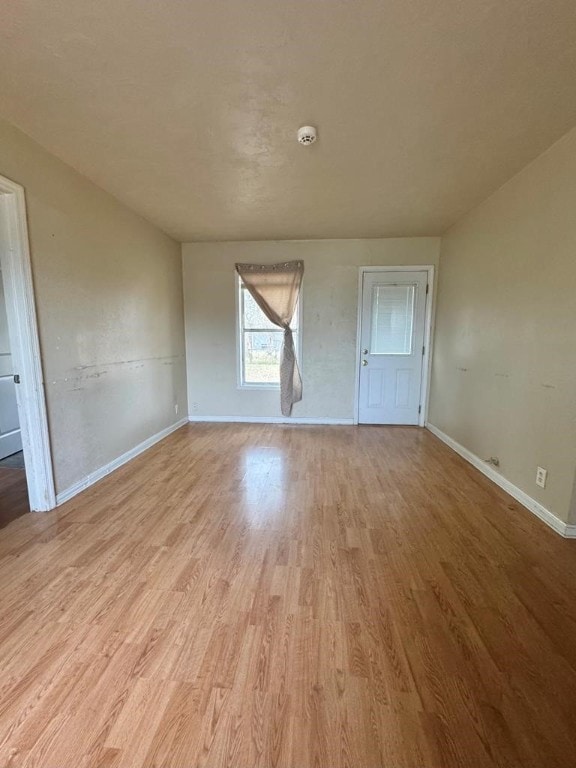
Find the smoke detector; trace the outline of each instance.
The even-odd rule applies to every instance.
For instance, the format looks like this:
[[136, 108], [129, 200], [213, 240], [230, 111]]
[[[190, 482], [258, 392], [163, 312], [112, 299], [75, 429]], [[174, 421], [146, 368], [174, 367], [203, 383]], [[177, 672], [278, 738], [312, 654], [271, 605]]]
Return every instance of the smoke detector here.
[[298, 142], [303, 145], [306, 146], [313, 144], [317, 138], [317, 132], [315, 127], [311, 126], [304, 126], [299, 129], [297, 134]]

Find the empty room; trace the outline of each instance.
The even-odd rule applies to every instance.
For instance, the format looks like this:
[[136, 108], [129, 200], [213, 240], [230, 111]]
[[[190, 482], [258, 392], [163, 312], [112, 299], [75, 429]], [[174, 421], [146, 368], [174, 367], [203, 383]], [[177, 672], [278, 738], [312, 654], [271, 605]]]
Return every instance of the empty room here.
[[576, 768], [576, 7], [572, 0], [291, 0], [176, 0], [8, 0], [0, 10], [0, 768]]

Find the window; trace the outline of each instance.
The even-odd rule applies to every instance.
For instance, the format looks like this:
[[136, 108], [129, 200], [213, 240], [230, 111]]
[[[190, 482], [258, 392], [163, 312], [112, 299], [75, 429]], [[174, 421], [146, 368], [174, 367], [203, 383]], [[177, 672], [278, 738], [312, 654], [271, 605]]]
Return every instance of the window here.
[[415, 284], [389, 285], [377, 285], [373, 286], [372, 303], [371, 354], [376, 355], [412, 355], [413, 320], [415, 304]]
[[[281, 351], [284, 331], [269, 321], [238, 276], [238, 350], [239, 386], [244, 388], [279, 388], [280, 380], [279, 372]], [[291, 323], [297, 360], [300, 361], [299, 346], [299, 327], [300, 305], [299, 301]]]

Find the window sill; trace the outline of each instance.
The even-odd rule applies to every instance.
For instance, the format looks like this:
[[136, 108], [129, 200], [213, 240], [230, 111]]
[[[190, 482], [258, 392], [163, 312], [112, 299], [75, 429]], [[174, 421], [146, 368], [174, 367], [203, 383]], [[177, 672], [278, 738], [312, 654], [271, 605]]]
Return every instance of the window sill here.
[[276, 391], [280, 390], [280, 384], [254, 384], [237, 384], [237, 390], [253, 390]]

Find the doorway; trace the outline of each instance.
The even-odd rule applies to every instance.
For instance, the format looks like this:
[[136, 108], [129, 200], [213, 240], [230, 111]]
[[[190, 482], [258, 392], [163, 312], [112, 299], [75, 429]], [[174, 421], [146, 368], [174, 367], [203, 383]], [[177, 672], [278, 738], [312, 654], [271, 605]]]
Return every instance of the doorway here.
[[[15, 461], [14, 456], [22, 453], [22, 440], [17, 407], [16, 388], [14, 381], [14, 373], [6, 310], [5, 292], [4, 292], [2, 271], [0, 266], [0, 466], [4, 466]], [[11, 462], [2, 462], [10, 457]]]
[[[33, 511], [48, 511], [56, 505], [36, 316], [29, 249], [24, 190], [20, 185], [0, 176], [0, 270], [2, 281], [2, 297], [0, 311], [0, 394], [0, 454], [7, 452], [9, 457], [17, 457], [20, 448], [26, 475], [26, 485], [29, 509]], [[19, 468], [9, 467], [13, 473]], [[14, 498], [22, 495], [16, 492]]]
[[359, 287], [356, 422], [362, 424], [425, 425], [430, 355], [430, 341], [433, 267], [427, 265], [414, 267], [364, 267], [360, 269]]
[[0, 529], [29, 510], [20, 427], [19, 422], [10, 343], [8, 332], [5, 297], [3, 287], [2, 273], [0, 268]]

